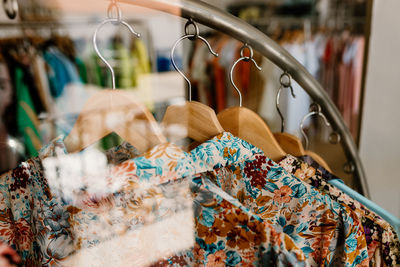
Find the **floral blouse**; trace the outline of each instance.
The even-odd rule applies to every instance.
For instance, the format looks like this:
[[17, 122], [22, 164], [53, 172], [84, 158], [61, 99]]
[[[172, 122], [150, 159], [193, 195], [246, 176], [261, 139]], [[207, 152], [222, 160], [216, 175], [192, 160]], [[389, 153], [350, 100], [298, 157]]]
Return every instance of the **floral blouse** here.
[[[400, 243], [397, 235], [393, 228], [385, 221], [377, 215], [365, 207], [359, 202], [355, 200], [334, 186], [326, 182], [328, 179], [337, 179], [335, 176], [324, 169], [316, 169], [308, 164], [290, 155], [289, 155], [279, 163], [286, 170], [306, 182], [323, 192], [327, 194], [336, 201], [353, 210], [360, 219], [364, 228], [368, 249], [368, 254], [371, 259], [374, 255], [380, 257], [386, 266], [400, 266]], [[381, 249], [379, 253], [375, 253], [377, 249]], [[375, 263], [380, 259], [374, 259]], [[324, 178], [325, 174], [327, 179]]]
[[302, 249], [309, 263], [314, 266], [368, 266], [369, 261], [365, 237], [362, 226], [359, 222], [355, 222], [349, 215], [337, 202], [333, 201], [327, 196], [322, 194], [297, 178], [289, 174], [281, 167], [262, 154], [260, 150], [229, 133], [224, 133], [191, 150], [192, 165], [198, 173], [203, 173], [225, 191], [236, 198], [248, 208], [277, 229], [292, 237], [296, 245]]
[[[233, 205], [234, 199], [223, 198], [207, 189], [198, 182], [186, 190], [189, 180], [178, 177], [190, 177], [193, 172], [188, 155], [172, 144], [163, 144], [153, 149], [141, 157], [130, 160], [109, 170], [106, 181], [113, 185], [116, 181], [119, 186], [117, 193], [91, 194], [84, 188], [73, 192], [78, 197], [73, 200], [62, 193], [65, 188], [62, 183], [58, 188], [50, 185], [44, 172], [44, 166], [49, 158], [56, 156], [62, 158], [66, 151], [60, 138], [40, 151], [40, 156], [22, 163], [19, 167], [0, 176], [0, 216], [0, 239], [15, 249], [21, 257], [23, 266], [68, 266], [80, 263], [86, 257], [99, 266], [107, 266], [99, 255], [102, 251], [116, 255], [116, 260], [125, 264], [137, 266], [149, 260], [146, 253], [153, 249], [151, 260], [162, 258], [168, 259], [167, 265], [181, 264], [182, 266], [203, 264], [209, 266], [227, 265], [232, 266], [251, 266], [260, 264], [267, 266], [272, 262], [278, 266], [305, 266], [305, 255], [286, 234], [277, 232], [274, 228], [246, 210], [238, 201]], [[126, 250], [127, 243], [108, 243], [116, 236], [128, 237], [130, 241], [139, 240], [130, 251]], [[148, 231], [148, 225], [159, 225], [160, 221], [168, 222], [172, 218], [162, 232]], [[191, 246], [181, 246], [177, 255], [171, 257], [171, 244], [182, 245], [182, 240]], [[195, 198], [195, 207], [194, 222], [192, 208], [194, 199], [187, 200], [188, 193]], [[138, 257], [122, 258], [127, 254], [121, 254], [121, 249]], [[154, 240], [160, 239], [164, 241], [153, 248]], [[115, 162], [120, 162], [125, 153], [121, 152]], [[143, 244], [150, 242], [144, 237], [152, 241], [143, 251]], [[182, 239], [174, 237], [180, 234]], [[195, 223], [191, 226], [187, 222]]]
[[[66, 153], [61, 139], [57, 139], [39, 152], [39, 156], [22, 163], [16, 168], [0, 176], [0, 240], [7, 244], [17, 251], [21, 258], [23, 266], [70, 266], [79, 263], [81, 259], [91, 257], [94, 261], [100, 252], [92, 250], [102, 244], [109, 244], [111, 240], [119, 237], [134, 236], [135, 240], [144, 241], [141, 229], [175, 217], [179, 218], [169, 227], [178, 227], [175, 232], [167, 231], [160, 236], [164, 241], [181, 233], [177, 243], [190, 244], [186, 247], [192, 247], [194, 242], [192, 200], [188, 184], [175, 184], [167, 187], [142, 185], [129, 181], [122, 186], [120, 191], [114, 194], [93, 195], [83, 190], [78, 190], [78, 197], [73, 201], [59, 193], [59, 188], [53, 187], [45, 175], [44, 165], [46, 161], [54, 156]], [[170, 255], [170, 247], [166, 247], [163, 251], [165, 256]], [[121, 162], [117, 152], [114, 162]], [[160, 253], [153, 253], [156, 259], [164, 254]], [[118, 249], [114, 247], [107, 249], [119, 253]], [[122, 145], [120, 153], [126, 154]], [[136, 248], [142, 246], [136, 243]], [[187, 215], [179, 217], [182, 213]], [[136, 249], [131, 254], [135, 255]], [[128, 265], [134, 263], [130, 261]]]
[[[205, 183], [209, 178], [204, 175], [196, 174], [188, 154], [171, 144], [166, 144], [158, 146], [140, 157], [125, 162], [112, 169], [111, 176], [124, 177], [128, 180], [137, 180], [143, 182], [150, 181], [155, 184], [166, 184], [173, 183], [185, 177], [192, 179], [191, 190], [194, 200], [194, 211], [196, 242], [193, 250], [185, 251], [166, 258], [155, 263], [151, 266], [269, 266], [273, 265], [280, 266], [306, 266], [304, 252], [297, 247], [289, 236], [283, 233], [279, 233], [270, 225], [244, 207], [239, 201], [231, 197], [211, 183]], [[185, 155], [179, 159], [177, 155]]]
[[271, 226], [264, 222], [257, 216], [253, 215], [235, 200], [230, 197], [221, 197], [218, 192], [219, 188], [214, 191], [210, 191], [202, 182], [202, 178], [197, 177], [193, 179], [192, 188], [192, 192], [194, 199], [196, 238], [196, 242], [193, 249], [188, 251], [182, 252], [154, 263], [150, 266], [306, 266], [305, 257], [302, 251], [297, 247], [289, 236], [283, 233], [279, 233]]

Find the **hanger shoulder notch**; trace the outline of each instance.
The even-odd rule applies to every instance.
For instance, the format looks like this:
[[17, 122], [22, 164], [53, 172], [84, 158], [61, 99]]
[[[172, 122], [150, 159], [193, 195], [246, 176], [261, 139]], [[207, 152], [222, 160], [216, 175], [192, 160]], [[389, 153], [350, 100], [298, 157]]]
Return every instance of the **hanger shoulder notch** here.
[[164, 127], [168, 127], [172, 125], [177, 125], [182, 126], [183, 131], [185, 131], [183, 137], [189, 137], [198, 142], [204, 142], [225, 131], [224, 130], [219, 121], [213, 109], [208, 106], [196, 101], [190, 101], [192, 102], [187, 102], [183, 105], [174, 105], [168, 107], [163, 119], [162, 123]]
[[277, 141], [283, 150], [288, 154], [290, 154], [296, 157], [303, 156], [305, 155], [305, 153], [301, 140], [297, 137], [288, 133], [274, 133], [274, 136]]

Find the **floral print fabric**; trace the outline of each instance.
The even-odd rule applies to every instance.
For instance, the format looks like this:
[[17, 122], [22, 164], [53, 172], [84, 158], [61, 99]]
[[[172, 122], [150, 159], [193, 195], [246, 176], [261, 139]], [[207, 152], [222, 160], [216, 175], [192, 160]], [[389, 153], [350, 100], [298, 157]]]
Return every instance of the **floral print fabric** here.
[[263, 155], [260, 150], [227, 132], [208, 141], [191, 151], [192, 165], [199, 172], [208, 172], [208, 176], [225, 191], [236, 198], [248, 208], [277, 229], [282, 231], [292, 237], [296, 245], [302, 249], [306, 256], [309, 263], [314, 266], [368, 266], [368, 256], [365, 236], [361, 225], [353, 220], [337, 202], [333, 201], [327, 196], [322, 194], [297, 178], [289, 174], [281, 167]]
[[[194, 199], [196, 239], [194, 250], [185, 251], [155, 263], [153, 266], [269, 266], [273, 265], [280, 266], [306, 266], [304, 254], [294, 243], [288, 235], [278, 232], [271, 226], [245, 208], [236, 200], [230, 197], [222, 197], [216, 193], [220, 188], [209, 191], [202, 181], [208, 179], [206, 175], [195, 174], [195, 170], [188, 155], [168, 143], [157, 147], [140, 157], [122, 163], [112, 171], [112, 176], [125, 177], [125, 179], [158, 184], [174, 183], [179, 179], [185, 177], [192, 179], [191, 191]], [[180, 159], [178, 155], [185, 156]]]
[[253, 215], [238, 203], [232, 204], [236, 200], [230, 199], [229, 201], [210, 191], [203, 185], [200, 177], [193, 178], [192, 188], [192, 192], [194, 199], [196, 234], [196, 242], [193, 250], [178, 254], [155, 263], [151, 266], [248, 266], [306, 266], [305, 257], [302, 251], [296, 247], [290, 237], [282, 233], [277, 233], [275, 229], [271, 226], [262, 221], [259, 217]]
[[[380, 217], [346, 194], [332, 185], [326, 182], [331, 179], [339, 179], [320, 166], [310, 158], [306, 158], [307, 162], [302, 161], [292, 156], [289, 155], [279, 163], [279, 164], [289, 172], [323, 192], [327, 194], [333, 199], [338, 202], [353, 210], [360, 219], [364, 228], [368, 249], [369, 256], [373, 259], [373, 254], [382, 259], [386, 266], [400, 266], [400, 241], [394, 229], [385, 221]], [[379, 253], [374, 252], [378, 249], [380, 249]], [[307, 163], [310, 162], [312, 166]], [[380, 260], [373, 260], [376, 262]]]
[[[0, 224], [0, 239], [15, 248], [21, 257], [24, 266], [68, 266], [81, 263], [82, 251], [87, 253], [83, 257], [100, 256], [91, 249], [100, 247], [106, 242], [121, 234], [125, 234], [142, 226], [172, 217], [188, 208], [186, 198], [188, 191], [179, 177], [189, 177], [193, 170], [186, 154], [174, 145], [164, 144], [153, 149], [142, 157], [130, 160], [116, 167], [112, 167], [108, 177], [109, 182], [117, 181], [121, 186], [119, 191], [114, 194], [92, 195], [83, 189], [77, 192], [77, 198], [72, 201], [50, 187], [45, 175], [42, 163], [51, 156], [66, 154], [61, 138], [40, 151], [40, 156], [23, 163], [17, 168], [0, 177], [2, 202]], [[181, 248], [181, 252], [170, 258], [161, 253], [149, 259], [155, 260], [159, 257], [168, 258], [168, 265], [199, 265], [216, 266], [220, 265], [241, 266], [259, 264], [267, 266], [272, 262], [278, 266], [305, 266], [303, 252], [295, 246], [293, 241], [285, 234], [276, 232], [274, 228], [264, 222], [258, 217], [210, 192], [198, 184], [192, 184], [192, 193], [196, 201], [195, 229], [197, 234], [184, 232], [196, 241], [194, 249]], [[138, 266], [149, 258], [139, 259], [138, 265], [133, 263], [139, 256], [126, 259], [122, 257], [116, 260], [126, 260], [125, 264]], [[161, 233], [165, 246], [175, 243], [172, 237], [167, 238]], [[117, 151], [117, 163], [126, 158], [124, 152]], [[120, 251], [113, 246], [108, 249], [118, 256]], [[182, 221], [175, 221], [175, 226], [182, 227]], [[106, 266], [100, 259], [98, 266]], [[184, 217], [192, 221], [193, 215]], [[136, 252], [142, 248], [137, 247], [132, 253]], [[148, 185], [143, 188], [139, 185]]]
[[[61, 139], [57, 139], [50, 145], [41, 150], [40, 156], [21, 163], [19, 167], [4, 174], [0, 178], [0, 239], [17, 251], [21, 258], [23, 266], [62, 266], [72, 262], [68, 261], [78, 252], [87, 250], [127, 233], [138, 233], [145, 226], [176, 216], [179, 212], [192, 210], [192, 202], [189, 187], [182, 184], [176, 184], [166, 187], [143, 185], [127, 180], [118, 193], [92, 196], [83, 190], [77, 192], [79, 197], [73, 201], [66, 199], [50, 186], [44, 172], [43, 162], [50, 157], [66, 153]], [[185, 225], [185, 220], [189, 221], [193, 231], [192, 220], [193, 216], [190, 212], [186, 219], [174, 223], [180, 226]], [[193, 245], [194, 239], [194, 234], [192, 230], [188, 235], [192, 241], [189, 247]], [[117, 179], [120, 177], [114, 176], [109, 179]]]

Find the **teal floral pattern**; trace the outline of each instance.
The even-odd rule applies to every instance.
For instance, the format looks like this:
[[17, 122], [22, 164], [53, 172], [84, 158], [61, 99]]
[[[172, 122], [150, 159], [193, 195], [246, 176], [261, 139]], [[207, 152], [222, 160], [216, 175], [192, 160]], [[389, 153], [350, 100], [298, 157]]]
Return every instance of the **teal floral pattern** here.
[[297, 178], [289, 174], [281, 167], [269, 159], [258, 149], [244, 141], [228, 133], [224, 133], [204, 143], [191, 151], [191, 164], [197, 173], [206, 173], [211, 180], [226, 192], [239, 200], [242, 204], [275, 228], [289, 235], [305, 254], [309, 263], [314, 266], [368, 266], [369, 261], [366, 243], [362, 225], [354, 221], [351, 217], [337, 202], [333, 201], [327, 196], [322, 194]]
[[[268, 266], [272, 263], [278, 266], [306, 266], [304, 253], [297, 247], [289, 236], [283, 233], [278, 233], [274, 228], [246, 209], [235, 199], [227, 200], [208, 188], [201, 182], [208, 177], [195, 176], [190, 190], [186, 191], [182, 177], [191, 177], [195, 170], [188, 155], [172, 144], [163, 144], [146, 153], [141, 157], [126, 161], [119, 165], [110, 168], [108, 182], [118, 181], [121, 186], [119, 191], [108, 195], [92, 195], [83, 189], [79, 191], [78, 198], [73, 201], [62, 194], [62, 190], [53, 190], [44, 174], [44, 168], [42, 164], [47, 158], [67, 154], [61, 139], [57, 139], [53, 143], [41, 150], [40, 155], [23, 163], [17, 168], [0, 176], [0, 195], [2, 199], [0, 209], [0, 239], [17, 251], [22, 260], [22, 266], [63, 266], [82, 249], [95, 248], [104, 241], [112, 240], [116, 235], [139, 229], [143, 225], [158, 222], [179, 212], [193, 206], [195, 210], [195, 232], [190, 234], [195, 242], [193, 247], [166, 259], [158, 264], [170, 266], [195, 266], [199, 265], [214, 266], [250, 266], [259, 265]], [[125, 159], [126, 152], [117, 149], [113, 151], [118, 156], [114, 162], [118, 163]], [[189, 203], [186, 196], [192, 192]]]
[[[151, 266], [270, 266], [306, 266], [305, 257], [302, 251], [295, 246], [293, 241], [285, 234], [279, 233], [271, 226], [262, 221], [259, 217], [253, 215], [235, 200], [231, 199], [229, 201], [221, 197], [217, 194], [208, 190], [201, 180], [208, 179], [205, 177], [195, 177], [192, 183], [192, 192], [194, 199], [196, 235], [196, 242], [193, 250], [159, 261]], [[232, 204], [232, 200], [237, 205]]]
[[185, 177], [192, 180], [191, 189], [194, 201], [195, 244], [193, 249], [181, 252], [156, 262], [151, 266], [269, 266], [273, 265], [280, 266], [307, 266], [304, 254], [294, 243], [290, 237], [282, 232], [278, 232], [270, 225], [252, 213], [237, 200], [228, 195], [210, 182], [208, 186], [203, 183], [209, 180], [206, 172], [201, 174], [197, 173], [188, 154], [170, 144], [164, 144], [153, 149], [141, 157], [126, 161], [113, 169], [110, 176], [117, 176], [124, 179], [140, 182], [151, 182], [155, 184], [168, 184], [175, 183]]

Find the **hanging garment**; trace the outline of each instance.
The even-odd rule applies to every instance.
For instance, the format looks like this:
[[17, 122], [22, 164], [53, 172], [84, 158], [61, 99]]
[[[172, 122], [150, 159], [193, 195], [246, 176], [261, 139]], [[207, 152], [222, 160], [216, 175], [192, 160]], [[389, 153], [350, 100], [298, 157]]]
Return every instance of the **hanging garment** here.
[[[0, 61], [0, 79], [2, 82], [0, 86], [0, 172], [3, 172], [18, 165], [19, 159], [22, 150], [17, 147], [23, 148], [23, 144], [19, 144], [15, 139], [11, 139], [9, 132], [7, 123], [4, 120], [5, 112], [10, 105], [12, 105], [13, 99], [12, 95], [13, 90], [9, 70], [6, 64]], [[10, 146], [10, 139], [12, 143], [14, 146]]]
[[41, 137], [38, 131], [39, 123], [38, 117], [31, 98], [28, 87], [24, 82], [24, 73], [21, 69], [17, 68], [15, 71], [15, 84], [17, 103], [17, 122], [19, 133], [23, 137], [27, 152], [29, 156], [37, 156], [37, 151], [42, 145], [41, 141]]
[[[196, 242], [194, 252], [191, 251], [177, 255], [159, 262], [157, 264], [174, 264], [177, 259], [187, 264], [183, 265], [217, 266], [215, 264], [234, 266], [248, 265], [253, 266], [270, 266], [271, 262], [279, 266], [303, 266], [305, 257], [301, 250], [296, 247], [290, 237], [282, 233], [278, 234], [274, 228], [249, 211], [236, 200], [211, 185], [207, 185], [201, 181], [208, 179], [195, 174], [193, 178], [194, 183], [191, 187], [194, 196], [195, 210]], [[190, 178], [195, 172], [190, 156], [171, 144], [163, 144], [153, 149], [142, 157], [127, 161], [115, 168], [113, 176], [123, 177], [125, 175], [127, 180], [134, 177], [157, 184], [167, 183], [185, 177]], [[213, 190], [209, 191], [211, 186]]]
[[[268, 266], [275, 264], [279, 266], [301, 266], [305, 258], [303, 252], [296, 247], [291, 239], [285, 234], [277, 233], [273, 227], [265, 223], [258, 217], [253, 215], [236, 200], [214, 186], [212, 191], [206, 189], [214, 185], [204, 186], [198, 177], [191, 187], [192, 193], [195, 197], [195, 223], [197, 231], [195, 250], [195, 257], [192, 250], [165, 259], [163, 263], [173, 264], [178, 259], [189, 264], [201, 264], [213, 266], [222, 263], [233, 266], [246, 264]], [[182, 161], [187, 155], [178, 161], [179, 155], [183, 155], [180, 150], [172, 145], [161, 145], [145, 155], [144, 157], [135, 159], [131, 162], [126, 162], [117, 167], [111, 176], [122, 177], [126, 175], [131, 176], [131, 173], [141, 174], [140, 178], [154, 180], [162, 174], [160, 170], [170, 169], [165, 173], [175, 179], [169, 166], [176, 166], [182, 169]], [[115, 164], [127, 159], [136, 154], [134, 148], [125, 142], [119, 147], [109, 151]], [[154, 176], [148, 175], [148, 169]], [[155, 183], [165, 182], [163, 179]], [[221, 198], [218, 194], [226, 194]], [[158, 171], [152, 173], [153, 169]], [[248, 229], [243, 233], [244, 228]]]
[[361, 224], [357, 224], [341, 207], [338, 203], [333, 201], [297, 178], [288, 174], [285, 170], [270, 160], [257, 148], [229, 133], [224, 133], [204, 143], [191, 151], [192, 165], [198, 173], [206, 173], [219, 186], [267, 222], [292, 237], [296, 244], [302, 249], [312, 266], [326, 265], [347, 266], [368, 266], [368, 255], [365, 237]]
[[369, 258], [374, 258], [375, 250], [380, 250], [379, 255], [386, 266], [396, 266], [400, 265], [400, 242], [396, 232], [390, 224], [385, 221], [379, 216], [365, 207], [363, 204], [352, 198], [344, 192], [327, 182], [327, 179], [338, 179], [334, 175], [323, 169], [323, 173], [319, 170], [323, 167], [313, 168], [317, 165], [309, 156], [301, 157], [307, 159], [307, 162], [313, 162], [313, 166], [312, 166], [292, 156], [289, 155], [278, 164], [297, 177], [330, 196], [334, 200], [352, 209], [361, 220], [365, 232], [368, 249]]
[[64, 56], [57, 48], [53, 47], [47, 50], [44, 54], [44, 58], [47, 63], [51, 68], [48, 74], [48, 77], [52, 96], [56, 98], [60, 96], [63, 92], [65, 86], [71, 83], [76, 83], [80, 84], [81, 82], [79, 76], [75, 67], [71, 61], [65, 56]]
[[[61, 139], [56, 139], [53, 143], [41, 150], [40, 156], [29, 160], [23, 163], [17, 168], [1, 176], [1, 203], [0, 238], [18, 252], [22, 259], [24, 266], [39, 266], [46, 265], [59, 266], [77, 263], [88, 257], [97, 255], [97, 263], [99, 254], [93, 248], [98, 246], [102, 249], [110, 243], [108, 241], [130, 233], [131, 239], [116, 243], [125, 246], [129, 240], [136, 240], [141, 237], [148, 227], [136, 228], [156, 222], [169, 220], [163, 215], [174, 215], [192, 209], [192, 201], [182, 202], [189, 190], [177, 190], [185, 187], [177, 185], [168, 193], [164, 192], [162, 188], [143, 188], [133, 183], [128, 183], [121, 194], [105, 194], [100, 191], [95, 194], [88, 194], [91, 187], [79, 180], [79, 174], [67, 180], [73, 181], [77, 188], [89, 188], [84, 190], [74, 190], [79, 194], [77, 198], [71, 198], [70, 184], [62, 184], [62, 180], [56, 179], [49, 180], [45, 177], [43, 165], [48, 166], [47, 170], [52, 170], [51, 160], [55, 160], [54, 156], [62, 157], [66, 152]], [[192, 222], [193, 215], [189, 212], [189, 216], [177, 216], [177, 221], [172, 224], [192, 231], [193, 227]], [[187, 244], [191, 239], [194, 243], [194, 234], [182, 231], [179, 240], [173, 244]], [[175, 231], [168, 231], [159, 237], [176, 236], [179, 229], [168, 227]], [[101, 177], [94, 177], [94, 186], [99, 183], [101, 188], [110, 188], [102, 183]], [[113, 152], [118, 163], [121, 152], [125, 154], [124, 147], [117, 153]], [[143, 248], [138, 243], [134, 243], [136, 252], [143, 252]], [[152, 254], [166, 256], [165, 249]], [[63, 161], [64, 168], [70, 168], [67, 161]], [[127, 226], [131, 226], [133, 231], [126, 231]], [[101, 161], [98, 153], [94, 160]], [[111, 252], [118, 249], [112, 246]], [[168, 209], [175, 212], [165, 213]], [[73, 170], [80, 165], [79, 161]], [[155, 256], [148, 259], [159, 259]], [[56, 168], [62, 172], [63, 168]]]
[[112, 49], [113, 49], [115, 55], [118, 63], [115, 67], [116, 84], [117, 88], [132, 88], [133, 86], [137, 86], [137, 81], [138, 77], [136, 76], [133, 77], [134, 71], [133, 73], [134, 68], [133, 64], [134, 64], [133, 58], [131, 56], [130, 52], [124, 44], [117, 42]]
[[[215, 88], [215, 96], [216, 104], [215, 109], [217, 113], [221, 111], [226, 108], [226, 102], [227, 98], [226, 96], [227, 92], [225, 84], [226, 84], [225, 68], [222, 67], [220, 63], [220, 57], [215, 57], [210, 61], [210, 66], [212, 66], [213, 72], [213, 81]], [[217, 46], [214, 51], [220, 55], [222, 50], [226, 45], [229, 41], [229, 39], [227, 38], [222, 38], [217, 44]]]
[[209, 53], [207, 46], [203, 46], [199, 41], [195, 43], [193, 56], [189, 64], [189, 71], [193, 87], [192, 90], [192, 95], [193, 99], [198, 99], [199, 102], [213, 104], [209, 101], [212, 99], [211, 90], [212, 85], [210, 81], [210, 77], [212, 77], [212, 74], [207, 72], [209, 72], [209, 65], [205, 58], [207, 58]]
[[[22, 258], [24, 266], [32, 266], [72, 264], [82, 263], [88, 258], [101, 265], [99, 250], [105, 252], [106, 241], [115, 238], [119, 232], [126, 233], [125, 225], [132, 227], [163, 219], [163, 215], [175, 215], [179, 211], [192, 206], [192, 200], [185, 206], [185, 192], [179, 184], [171, 183], [172, 189], [148, 187], [141, 191], [137, 181], [159, 184], [177, 177], [176, 172], [189, 174], [185, 170], [190, 170], [190, 164], [184, 163], [188, 156], [178, 148], [169, 144], [160, 145], [143, 156], [118, 166], [111, 174], [108, 181], [120, 181], [122, 193], [115, 194], [98, 192], [90, 194], [90, 184], [102, 183], [97, 176], [94, 183], [80, 183], [77, 175], [63, 181], [58, 179], [46, 180], [43, 165], [47, 166], [46, 171], [57, 170], [62, 173], [62, 168], [56, 168], [51, 163], [55, 155], [60, 159], [66, 152], [62, 139], [56, 139], [53, 143], [41, 150], [40, 156], [23, 163], [17, 168], [1, 176], [1, 203], [0, 238], [16, 250]], [[268, 259], [281, 263], [281, 266], [298, 266], [305, 257], [302, 251], [297, 248], [288, 236], [278, 233], [259, 218], [209, 192], [198, 193], [196, 198], [201, 208], [195, 220], [196, 226], [198, 254], [194, 254], [192, 249], [186, 250], [185, 256], [188, 262], [214, 262], [222, 260], [234, 266], [249, 262], [261, 262]], [[184, 218], [192, 223], [193, 216], [177, 217], [172, 224], [186, 230], [183, 223]], [[173, 242], [162, 234], [164, 245], [187, 243], [191, 240]], [[127, 158], [124, 151], [127, 147], [115, 153], [117, 163], [122, 158]], [[156, 260], [167, 255], [158, 251], [148, 258]], [[195, 235], [186, 231], [181, 232], [183, 237], [194, 239]], [[214, 227], [215, 233], [209, 233], [205, 227], [211, 223]], [[136, 243], [136, 251], [145, 252], [147, 247], [141, 247]], [[71, 169], [67, 161], [63, 161], [65, 169]], [[73, 192], [78, 192], [80, 197], [72, 198]], [[71, 184], [72, 180], [75, 190], [70, 190]], [[110, 186], [100, 186], [100, 188], [110, 188]], [[85, 190], [77, 190], [76, 186]], [[215, 254], [217, 247], [220, 252]], [[96, 161], [100, 160], [97, 154]]]
[[[229, 76], [231, 67], [235, 61], [237, 54], [236, 52], [238, 48], [238, 41], [234, 39], [230, 39], [224, 46], [220, 52], [218, 57], [219, 61], [218, 60], [219, 65], [224, 71], [224, 77], [225, 95], [226, 99], [224, 99], [226, 107], [236, 106], [238, 102], [237, 94], [235, 90], [231, 84]], [[246, 98], [244, 95], [244, 101]]]
[[35, 82], [38, 93], [45, 110], [46, 111], [51, 113], [53, 110], [53, 100], [50, 91], [50, 87], [48, 82], [48, 78], [46, 72], [46, 64], [42, 56], [41, 56], [37, 54], [32, 59], [32, 75]]
[[368, 199], [364, 196], [345, 185], [341, 180], [334, 175], [330, 173], [317, 163], [310, 157], [305, 157], [300, 158], [315, 168], [319, 170], [322, 174], [323, 179], [327, 181], [348, 195], [352, 198], [363, 204], [365, 207], [378, 215], [392, 226], [399, 237], [400, 231], [400, 219], [390, 213], [379, 206], [375, 203]]
[[88, 75], [85, 63], [84, 62], [81, 58], [77, 57], [76, 57], [74, 62], [77, 68], [78, 73], [82, 83], [87, 84], [88, 84]]
[[132, 42], [131, 49], [131, 57], [134, 62], [133, 66], [134, 65], [132, 77], [133, 80], [132, 83], [134, 85], [137, 83], [136, 78], [143, 74], [146, 74], [151, 73], [151, 67], [148, 50], [147, 49], [144, 43], [140, 39], [136, 39]]

